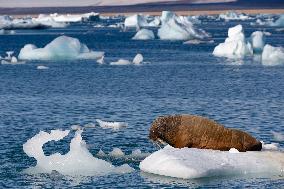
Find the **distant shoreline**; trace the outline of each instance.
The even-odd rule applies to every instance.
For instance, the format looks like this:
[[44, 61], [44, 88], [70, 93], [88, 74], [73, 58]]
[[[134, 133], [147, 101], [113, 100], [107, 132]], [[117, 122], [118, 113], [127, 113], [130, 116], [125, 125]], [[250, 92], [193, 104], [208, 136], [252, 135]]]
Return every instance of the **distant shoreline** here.
[[[186, 16], [193, 15], [218, 15], [222, 13], [225, 13], [232, 10], [229, 9], [227, 10], [200, 10], [180, 11], [173, 11], [178, 15], [182, 15]], [[253, 14], [284, 14], [284, 9], [239, 9], [237, 10], [233, 10], [233, 11], [238, 13]], [[147, 15], [155, 16], [159, 16], [161, 15], [161, 11], [151, 11], [153, 12], [147, 11], [139, 12], [108, 12], [100, 13], [100, 15], [105, 16], [111, 16], [124, 15], [126, 16], [135, 14], [139, 13]], [[11, 16], [18, 17], [23, 17], [28, 15], [32, 17], [36, 17], [39, 15], [37, 14], [14, 14]], [[73, 14], [76, 15], [80, 13], [78, 13]]]
[[91, 12], [96, 12], [102, 15], [117, 15], [121, 14], [126, 15], [140, 13], [155, 15], [159, 15], [164, 10], [172, 11], [179, 14], [190, 15], [205, 14], [205, 13], [210, 15], [223, 13], [231, 10], [233, 11], [245, 13], [256, 14], [260, 13], [265, 14], [284, 14], [284, 3], [276, 3], [255, 4], [249, 3], [245, 1], [246, 3], [239, 4], [233, 3], [202, 4], [198, 5], [185, 3], [173, 4], [150, 4], [133, 5], [117, 6], [101, 6], [79, 7], [50, 7], [28, 8], [0, 8], [0, 15], [29, 15], [48, 14], [52, 13], [67, 14], [79, 14]]

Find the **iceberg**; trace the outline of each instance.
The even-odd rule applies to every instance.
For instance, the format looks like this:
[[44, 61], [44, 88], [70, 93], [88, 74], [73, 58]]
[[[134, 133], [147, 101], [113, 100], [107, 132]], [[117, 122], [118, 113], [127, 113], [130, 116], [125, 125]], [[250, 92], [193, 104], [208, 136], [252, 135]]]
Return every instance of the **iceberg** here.
[[27, 141], [23, 146], [23, 150], [28, 156], [36, 159], [37, 163], [35, 167], [31, 167], [23, 171], [28, 174], [47, 173], [51, 173], [52, 171], [56, 171], [63, 175], [78, 176], [98, 176], [110, 174], [120, 174], [132, 172], [134, 170], [129, 165], [125, 164], [121, 166], [117, 167], [106, 161], [97, 158], [92, 155], [88, 150], [86, 146], [86, 142], [82, 139], [81, 135], [83, 131], [81, 130], [77, 130], [74, 137], [71, 141], [70, 146], [70, 150], [67, 154], [63, 155], [57, 153], [46, 156], [42, 148], [44, 144], [50, 141], [58, 141], [62, 139], [68, 135], [70, 131], [68, 130], [63, 131], [61, 130], [53, 130], [49, 133], [42, 131]]
[[262, 64], [268, 66], [270, 66], [284, 64], [284, 48], [282, 47], [274, 47], [268, 44], [264, 46], [262, 54]]
[[139, 14], [134, 14], [136, 15], [132, 15], [126, 18], [124, 22], [124, 26], [127, 27], [134, 27], [138, 28], [148, 26], [147, 18], [143, 15]]
[[24, 60], [56, 60], [77, 59], [97, 59], [101, 58], [104, 54], [103, 52], [98, 52], [90, 50], [89, 49], [85, 44], [81, 43], [78, 39], [66, 36], [60, 36], [55, 39], [44, 47], [42, 48], [38, 48], [34, 45], [32, 44], [28, 44], [23, 47], [20, 51], [18, 58]]
[[138, 31], [132, 39], [137, 40], [151, 40], [155, 38], [155, 36], [152, 30], [146, 29], [142, 29]]
[[77, 14], [79, 15], [73, 14], [60, 15], [56, 13], [48, 15], [39, 15], [39, 17], [52, 19], [57, 22], [70, 23], [78, 22], [89, 21], [97, 21], [101, 18], [100, 17], [99, 13], [91, 12], [90, 13], [82, 14]]
[[172, 147], [168, 145], [162, 149], [153, 153], [142, 161], [139, 166], [142, 171], [159, 175], [180, 178], [187, 179], [211, 177], [222, 176], [232, 176], [255, 175], [278, 175], [283, 174], [284, 156], [284, 152], [272, 151], [248, 152], [241, 152], [239, 153], [232, 149], [231, 152], [225, 151], [210, 150], [206, 149], [184, 148], [180, 149]]
[[213, 55], [220, 57], [235, 58], [243, 58], [248, 55], [252, 55], [253, 53], [252, 45], [248, 42], [247, 42], [244, 34], [242, 25], [238, 25], [236, 26], [228, 29], [228, 38], [226, 38], [224, 43], [220, 43], [219, 45], [214, 48]]
[[253, 49], [254, 53], [261, 53], [264, 47], [265, 43], [265, 37], [264, 32], [258, 31], [256, 31], [252, 33], [251, 36], [251, 42]]
[[121, 128], [126, 127], [129, 125], [125, 122], [109, 122], [103, 121], [99, 119], [96, 119], [96, 120], [100, 126], [101, 127], [105, 129], [108, 128], [110, 128], [114, 130], [119, 130]]
[[183, 16], [177, 16], [175, 13], [167, 11], [163, 11], [162, 14], [161, 18], [160, 18], [162, 23], [161, 27], [158, 31], [158, 35], [160, 39], [165, 40], [182, 40], [199, 39], [203, 39], [210, 36], [209, 35], [209, 34], [204, 31], [204, 30], [196, 28], [190, 20]]

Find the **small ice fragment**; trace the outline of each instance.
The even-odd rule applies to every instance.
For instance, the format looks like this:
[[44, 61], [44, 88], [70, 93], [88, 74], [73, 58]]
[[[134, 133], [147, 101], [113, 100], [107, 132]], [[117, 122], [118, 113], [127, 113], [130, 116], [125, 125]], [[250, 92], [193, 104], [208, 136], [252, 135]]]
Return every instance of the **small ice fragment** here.
[[111, 62], [110, 65], [129, 65], [133, 63], [128, 60], [123, 59], [119, 59], [119, 60], [115, 62]]
[[103, 152], [104, 151], [100, 149], [98, 153], [97, 152], [97, 156], [104, 157], [102, 156], [106, 156], [107, 155]]
[[101, 58], [96, 61], [96, 62], [100, 64], [104, 64], [104, 54]]
[[129, 125], [125, 122], [109, 122], [103, 121], [99, 119], [96, 119], [96, 120], [100, 126], [100, 127], [105, 128], [110, 128], [116, 130], [117, 130], [123, 127], [127, 127]]
[[146, 29], [142, 29], [138, 31], [132, 39], [137, 40], [151, 40], [155, 38], [155, 36], [152, 30]]
[[113, 148], [113, 149], [109, 154], [110, 156], [117, 157], [123, 157], [125, 155], [123, 151], [119, 148]]
[[232, 148], [228, 151], [231, 153], [239, 153], [239, 152], [236, 148]]
[[252, 33], [251, 36], [251, 41], [254, 53], [261, 53], [264, 47], [265, 43], [265, 36], [263, 32], [259, 31], [256, 31]]
[[81, 130], [82, 129], [80, 125], [72, 125], [71, 128], [73, 130]]
[[86, 128], [94, 128], [95, 126], [95, 124], [93, 123], [88, 123], [83, 126]]
[[136, 66], [137, 65], [143, 62], [143, 58], [142, 54], [138, 54], [134, 57], [133, 62]]
[[41, 65], [37, 66], [37, 69], [40, 70], [44, 70], [49, 69], [49, 67]]

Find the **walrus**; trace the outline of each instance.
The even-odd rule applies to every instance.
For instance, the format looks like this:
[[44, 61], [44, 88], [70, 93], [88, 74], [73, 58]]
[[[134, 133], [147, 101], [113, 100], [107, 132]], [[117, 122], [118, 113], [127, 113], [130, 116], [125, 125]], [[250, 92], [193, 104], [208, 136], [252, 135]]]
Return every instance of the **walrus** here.
[[191, 148], [208, 149], [227, 151], [234, 148], [241, 152], [250, 151], [260, 151], [262, 148], [262, 143], [247, 133], [246, 132], [235, 129], [226, 128], [214, 121], [204, 117], [192, 115], [172, 115], [166, 116], [158, 117], [153, 123], [150, 129], [149, 138], [155, 142], [166, 143], [176, 148], [180, 148], [187, 147]]

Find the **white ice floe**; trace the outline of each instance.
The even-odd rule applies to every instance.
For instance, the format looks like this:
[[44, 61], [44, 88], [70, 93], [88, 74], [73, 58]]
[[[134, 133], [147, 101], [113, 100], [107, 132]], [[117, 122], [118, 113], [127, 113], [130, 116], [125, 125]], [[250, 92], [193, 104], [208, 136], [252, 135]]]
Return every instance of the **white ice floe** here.
[[121, 157], [125, 156], [124, 152], [119, 148], [113, 148], [113, 149], [109, 154], [109, 155], [117, 158], [117, 157]]
[[228, 21], [231, 20], [246, 20], [253, 19], [253, 18], [243, 13], [239, 13], [231, 11], [228, 11], [228, 12], [220, 14], [219, 17], [219, 19], [228, 20]]
[[23, 47], [20, 52], [18, 57], [19, 59], [28, 60], [55, 60], [76, 59], [98, 59], [102, 57], [104, 53], [102, 52], [98, 52], [90, 50], [89, 49], [85, 44], [81, 43], [78, 39], [66, 36], [61, 36], [59, 37], [58, 37], [42, 48], [38, 48], [34, 45], [32, 44], [28, 44]]
[[140, 14], [134, 14], [136, 15], [132, 15], [125, 18], [124, 25], [126, 27], [134, 27], [138, 28], [148, 26], [147, 18], [144, 15]]
[[44, 70], [49, 69], [49, 67], [41, 65], [37, 66], [37, 69], [40, 70]]
[[131, 172], [134, 170], [129, 165], [125, 164], [121, 166], [117, 167], [108, 162], [94, 157], [88, 150], [84, 141], [81, 136], [82, 130], [77, 130], [74, 137], [71, 141], [70, 146], [70, 150], [67, 154], [63, 155], [56, 153], [46, 157], [42, 148], [44, 144], [50, 141], [58, 141], [64, 138], [69, 134], [69, 130], [64, 131], [58, 130], [53, 130], [49, 133], [42, 131], [30, 139], [23, 145], [23, 151], [30, 157], [34, 157], [37, 161], [37, 166], [26, 169], [24, 172], [29, 174], [46, 173], [50, 173], [53, 171], [57, 171], [61, 174], [65, 175], [78, 176], [99, 176], [109, 174], [118, 173], [122, 174]]
[[183, 42], [183, 44], [196, 45], [201, 44], [214, 43], [214, 40], [205, 40], [193, 39], [191, 40], [190, 40]]
[[229, 151], [229, 153], [241, 153], [235, 148], [231, 148]]
[[252, 33], [251, 36], [251, 42], [253, 49], [254, 53], [261, 53], [265, 45], [265, 33], [260, 31], [256, 31]]
[[274, 47], [272, 46], [267, 44], [266, 46], [265, 44], [262, 54], [262, 64], [265, 65], [270, 66], [284, 64], [284, 48], [282, 47]]
[[177, 16], [175, 13], [167, 11], [163, 11], [162, 13], [161, 20], [162, 24], [160, 29], [158, 31], [158, 35], [160, 39], [165, 40], [182, 40], [199, 39], [203, 39], [210, 36], [209, 35], [203, 30], [195, 27], [191, 21], [187, 17], [181, 16]]
[[89, 21], [95, 21], [99, 19], [99, 13], [91, 12], [92, 13], [80, 14], [71, 14], [61, 15], [56, 13], [48, 15], [44, 15], [42, 14], [37, 18], [44, 18], [51, 19], [59, 23], [61, 22], [66, 23], [76, 22]]
[[96, 120], [100, 126], [101, 127], [105, 129], [108, 128], [110, 128], [114, 130], [118, 130], [124, 127], [126, 127], [129, 125], [125, 122], [109, 122], [103, 121], [99, 119], [96, 119]]
[[138, 31], [132, 39], [137, 40], [151, 40], [155, 38], [155, 36], [152, 30], [146, 29], [142, 29]]
[[135, 65], [139, 65], [143, 62], [143, 58], [142, 54], [137, 54], [134, 58], [132, 62], [128, 60], [124, 59], [119, 59], [119, 60], [115, 62], [111, 62], [110, 65], [131, 65], [131, 64]]
[[275, 22], [271, 22], [270, 25], [271, 26], [275, 26], [279, 27], [284, 26], [284, 14], [282, 14]]
[[244, 34], [242, 25], [238, 25], [236, 26], [228, 29], [228, 38], [226, 38], [224, 43], [221, 43], [217, 46], [215, 48], [213, 52], [213, 55], [220, 57], [235, 58], [243, 58], [248, 55], [252, 55], [253, 53], [252, 45], [247, 41]]
[[223, 151], [189, 148], [181, 148], [183, 149], [174, 148], [168, 145], [164, 148], [155, 152], [143, 160], [140, 164], [140, 169], [145, 172], [166, 176], [186, 179], [221, 176], [232, 176], [255, 175], [259, 174], [264, 175], [277, 175], [282, 173], [284, 166], [284, 152], [269, 151], [251, 152], [231, 153], [227, 151]]

